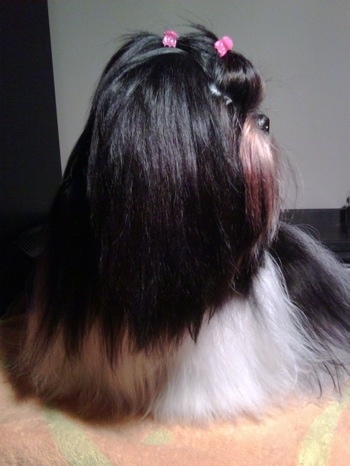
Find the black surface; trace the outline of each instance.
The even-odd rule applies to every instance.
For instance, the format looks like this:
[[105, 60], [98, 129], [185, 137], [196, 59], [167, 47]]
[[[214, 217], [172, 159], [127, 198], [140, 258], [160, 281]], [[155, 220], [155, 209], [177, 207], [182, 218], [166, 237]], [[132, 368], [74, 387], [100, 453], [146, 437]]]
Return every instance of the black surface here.
[[26, 229], [43, 222], [49, 210], [52, 199], [61, 179], [61, 171], [52, 63], [47, 1], [9, 0], [1, 0], [0, 5], [0, 315], [16, 294], [25, 288], [27, 278], [32, 266], [32, 261], [14, 243], [19, 234]]
[[345, 209], [299, 209], [297, 210], [289, 210], [285, 212], [283, 216], [285, 220], [300, 227], [305, 231], [312, 235], [330, 249], [344, 262], [350, 263], [350, 236], [347, 234], [345, 222]]
[[1, 192], [0, 199], [0, 250], [19, 231], [32, 226], [43, 218], [48, 210], [61, 178], [61, 171], [51, 49], [47, 4], [45, 0], [36, 1], [18, 0], [1, 0], [0, 9], [0, 181]]

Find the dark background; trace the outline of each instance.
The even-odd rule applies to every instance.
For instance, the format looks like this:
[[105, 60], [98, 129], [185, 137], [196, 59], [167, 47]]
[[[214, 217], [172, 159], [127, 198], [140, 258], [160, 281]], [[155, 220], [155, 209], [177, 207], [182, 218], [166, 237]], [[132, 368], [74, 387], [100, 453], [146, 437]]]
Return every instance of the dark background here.
[[0, 7], [0, 305], [3, 310], [11, 298], [23, 284], [22, 279], [28, 272], [29, 262], [13, 243], [21, 232], [44, 221], [61, 178], [61, 171], [50, 37], [47, 2], [43, 0], [37, 1], [13, 0], [1, 0]]

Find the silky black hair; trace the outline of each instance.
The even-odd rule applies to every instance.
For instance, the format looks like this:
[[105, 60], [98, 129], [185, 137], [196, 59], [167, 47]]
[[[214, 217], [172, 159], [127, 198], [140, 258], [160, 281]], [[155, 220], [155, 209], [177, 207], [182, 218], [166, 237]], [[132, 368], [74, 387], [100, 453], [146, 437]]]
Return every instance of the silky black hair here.
[[39, 311], [38, 349], [43, 352], [59, 330], [63, 332], [67, 354], [72, 357], [79, 352], [85, 337], [95, 323], [100, 330], [108, 357], [114, 360], [126, 332], [134, 350], [148, 350], [162, 343], [179, 341], [186, 329], [196, 338], [206, 311], [213, 313], [234, 294], [246, 295], [261, 260], [260, 252], [267, 243], [270, 229], [267, 201], [259, 184], [258, 220], [250, 217], [247, 201], [247, 183], [239, 152], [243, 126], [248, 114], [259, 119], [258, 108], [263, 96], [263, 85], [259, 74], [247, 59], [233, 50], [220, 59], [214, 47], [217, 36], [200, 27], [178, 39], [176, 48], [163, 47], [161, 37], [147, 33], [132, 35], [107, 64], [95, 93], [87, 123], [70, 157], [61, 186], [54, 201], [48, 222], [46, 247], [38, 268], [32, 308]]
[[281, 221], [279, 230], [272, 244], [270, 251], [283, 275], [284, 282], [291, 301], [297, 305], [307, 319], [311, 332], [325, 344], [338, 342], [339, 346], [348, 348], [350, 328], [349, 303], [349, 279], [329, 251], [324, 250], [320, 244], [313, 240], [302, 230]]

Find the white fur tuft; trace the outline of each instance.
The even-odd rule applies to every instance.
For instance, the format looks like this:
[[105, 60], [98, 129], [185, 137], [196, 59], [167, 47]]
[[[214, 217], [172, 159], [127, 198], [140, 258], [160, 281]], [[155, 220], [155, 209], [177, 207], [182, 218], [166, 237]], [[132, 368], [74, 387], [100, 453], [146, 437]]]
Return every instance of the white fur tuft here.
[[153, 410], [155, 417], [164, 420], [176, 420], [207, 421], [217, 417], [230, 418], [243, 413], [259, 416], [267, 405], [284, 403], [292, 396], [319, 393], [320, 388], [319, 381], [324, 385], [333, 388], [333, 379], [329, 368], [330, 348], [326, 348], [304, 330], [305, 319], [300, 312], [288, 299], [278, 267], [267, 253], [265, 266], [261, 268], [254, 282], [252, 294], [248, 300], [234, 298], [224, 306], [222, 310], [202, 325], [197, 344], [187, 336], [168, 367], [167, 382], [156, 401]]

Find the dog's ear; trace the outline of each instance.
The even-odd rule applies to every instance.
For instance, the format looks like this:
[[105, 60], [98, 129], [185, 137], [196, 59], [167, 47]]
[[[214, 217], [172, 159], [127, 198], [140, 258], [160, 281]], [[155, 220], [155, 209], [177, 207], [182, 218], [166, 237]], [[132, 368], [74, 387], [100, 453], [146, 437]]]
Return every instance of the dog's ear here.
[[243, 125], [241, 137], [239, 154], [241, 161], [245, 184], [245, 203], [246, 215], [252, 229], [255, 233], [259, 233], [262, 238], [272, 239], [276, 228], [280, 208], [279, 185], [279, 181], [280, 173], [276, 149], [269, 135], [259, 127], [256, 117], [253, 115], [248, 115]]

